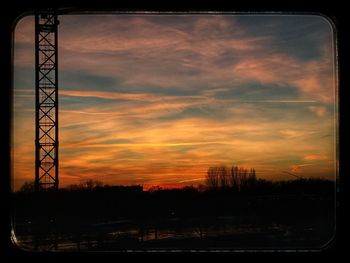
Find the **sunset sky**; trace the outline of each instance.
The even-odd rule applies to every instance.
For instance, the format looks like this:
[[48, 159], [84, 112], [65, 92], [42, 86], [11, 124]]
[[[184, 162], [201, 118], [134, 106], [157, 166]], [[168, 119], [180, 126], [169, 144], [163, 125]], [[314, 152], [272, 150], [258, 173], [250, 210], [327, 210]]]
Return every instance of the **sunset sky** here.
[[[305, 177], [324, 177], [330, 179], [335, 178], [335, 142], [336, 80], [333, 32], [329, 22], [320, 16], [303, 16], [161, 15], [101, 15], [59, 16], [59, 93], [60, 187], [92, 179], [115, 185], [141, 184], [148, 188], [154, 185], [169, 187], [203, 184], [207, 168], [214, 165], [236, 165], [255, 168], [258, 177], [268, 179], [293, 179], [286, 171]], [[15, 190], [25, 182], [34, 180], [35, 74], [34, 69], [34, 16], [27, 16], [19, 21], [15, 29], [14, 70], [13, 174]]]

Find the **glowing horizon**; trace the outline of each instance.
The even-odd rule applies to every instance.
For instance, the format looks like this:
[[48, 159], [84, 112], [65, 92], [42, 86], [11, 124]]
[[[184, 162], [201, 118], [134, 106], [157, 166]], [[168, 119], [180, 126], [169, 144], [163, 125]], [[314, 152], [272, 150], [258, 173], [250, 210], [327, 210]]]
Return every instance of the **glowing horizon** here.
[[[218, 165], [236, 165], [255, 169], [258, 177], [272, 180], [292, 179], [282, 171], [288, 171], [303, 177], [317, 177], [336, 179], [336, 74], [333, 31], [329, 23], [323, 17], [307, 15], [271, 16], [245, 15], [139, 15], [72, 15], [60, 16], [59, 37], [59, 124], [60, 187], [76, 184], [89, 179], [98, 180], [111, 185], [142, 185], [147, 189], [153, 186], [174, 187], [203, 184], [207, 168]], [[16, 191], [25, 182], [34, 180], [34, 20], [31, 15], [20, 19], [15, 29], [14, 69], [13, 178]]]

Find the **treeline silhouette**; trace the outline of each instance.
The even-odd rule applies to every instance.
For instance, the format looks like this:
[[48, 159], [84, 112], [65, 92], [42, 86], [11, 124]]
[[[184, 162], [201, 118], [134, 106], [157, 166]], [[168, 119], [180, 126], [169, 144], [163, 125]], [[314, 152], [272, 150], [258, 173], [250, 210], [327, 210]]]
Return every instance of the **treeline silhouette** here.
[[[335, 191], [335, 185], [333, 181], [322, 179], [299, 179], [283, 181], [271, 181], [260, 179], [256, 179], [254, 170], [247, 171], [236, 167], [229, 170], [235, 172], [231, 184], [227, 178], [223, 178], [223, 174], [233, 176], [221, 167], [220, 169], [208, 168], [207, 186], [203, 187], [188, 186], [176, 189], [164, 189], [157, 186], [145, 192], [142, 185], [124, 186], [116, 186], [104, 185], [101, 181], [89, 180], [78, 185], [73, 185], [54, 191], [44, 191], [34, 192], [34, 183], [25, 183], [19, 192], [14, 193], [14, 209], [18, 220], [33, 216], [44, 215], [50, 215], [64, 219], [69, 218], [87, 222], [99, 220], [106, 221], [121, 218], [149, 218], [165, 217], [174, 215], [187, 217], [196, 216], [237, 215], [272, 212], [270, 215], [284, 211], [287, 215], [295, 211], [314, 211], [318, 209], [332, 209]], [[214, 176], [219, 179], [219, 183], [212, 184]]]
[[295, 229], [299, 236], [304, 239], [305, 229], [315, 229], [308, 236], [310, 242], [321, 243], [332, 235], [334, 230], [335, 188], [335, 182], [330, 180], [310, 178], [281, 181], [273, 181], [258, 179], [254, 169], [246, 169], [234, 166], [230, 167], [209, 167], [205, 186], [188, 186], [178, 189], [164, 189], [158, 186], [145, 191], [141, 185], [125, 186], [114, 186], [106, 185], [99, 181], [91, 180], [54, 191], [34, 191], [34, 183], [26, 182], [18, 192], [13, 193], [13, 215], [16, 234], [27, 235], [38, 233], [54, 232], [64, 236], [80, 236], [84, 233], [100, 233], [104, 231], [113, 231], [116, 227], [120, 230], [131, 228], [141, 231], [148, 228], [160, 229], [165, 228], [175, 230], [190, 226], [202, 229], [222, 228], [227, 226], [248, 225], [252, 229], [264, 229], [273, 224], [282, 224]]
[[[310, 194], [333, 193], [335, 185], [333, 181], [321, 178], [301, 178], [290, 180], [273, 181], [259, 178], [257, 178], [255, 168], [248, 169], [243, 167], [233, 166], [213, 166], [208, 168], [205, 180], [205, 185], [201, 185], [195, 186], [191, 185], [181, 188], [173, 189], [163, 188], [157, 185], [150, 188], [145, 192], [155, 192], [162, 191], [175, 192], [179, 193], [184, 192], [226, 192], [246, 194], [246, 193], [257, 194], [295, 194], [299, 193]], [[134, 185], [130, 186], [122, 185], [112, 186], [97, 180], [90, 179], [78, 184], [72, 184], [60, 189], [59, 192], [67, 192], [102, 191], [128, 192], [132, 193], [145, 191], [142, 185]], [[35, 191], [34, 181], [29, 182], [25, 182], [17, 193], [30, 193]]]

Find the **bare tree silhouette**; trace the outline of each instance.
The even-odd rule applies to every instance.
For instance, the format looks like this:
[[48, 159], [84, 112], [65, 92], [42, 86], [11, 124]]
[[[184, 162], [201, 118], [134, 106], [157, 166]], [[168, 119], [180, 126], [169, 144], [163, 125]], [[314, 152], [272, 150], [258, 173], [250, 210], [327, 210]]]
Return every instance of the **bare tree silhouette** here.
[[209, 167], [207, 173], [206, 179], [206, 183], [208, 187], [215, 190], [219, 188], [219, 172], [218, 167]]
[[229, 187], [229, 179], [228, 181], [229, 170], [224, 166], [220, 166], [222, 167], [218, 167], [218, 171], [219, 181], [220, 182], [219, 185], [222, 189], [225, 189]]
[[234, 166], [230, 167], [222, 166], [214, 166], [208, 168], [206, 179], [206, 183], [208, 188], [213, 190], [222, 189], [233, 189], [236, 191], [240, 191], [254, 188], [257, 183], [257, 181], [255, 169], [252, 168], [249, 170], [242, 167]]

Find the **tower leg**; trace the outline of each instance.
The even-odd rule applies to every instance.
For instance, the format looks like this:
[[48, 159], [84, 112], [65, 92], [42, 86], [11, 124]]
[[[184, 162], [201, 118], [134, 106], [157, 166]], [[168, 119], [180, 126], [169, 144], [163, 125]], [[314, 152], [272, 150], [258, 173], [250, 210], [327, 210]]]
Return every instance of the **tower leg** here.
[[58, 45], [57, 32], [58, 24], [57, 15], [54, 10], [45, 10], [35, 15], [35, 88], [36, 95], [35, 120], [35, 186], [36, 190], [51, 189], [58, 189], [58, 98]]

